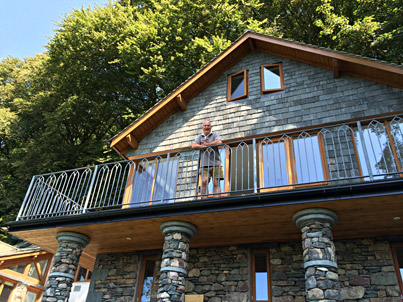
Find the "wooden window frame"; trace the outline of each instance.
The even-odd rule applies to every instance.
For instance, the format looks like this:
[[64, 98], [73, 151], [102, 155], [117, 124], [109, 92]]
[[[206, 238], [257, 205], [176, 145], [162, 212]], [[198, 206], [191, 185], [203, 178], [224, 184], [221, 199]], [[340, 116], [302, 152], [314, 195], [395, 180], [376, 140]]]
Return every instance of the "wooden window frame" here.
[[[245, 69], [244, 70], [228, 75], [227, 82], [227, 102], [230, 102], [246, 98], [248, 98], [249, 94], [248, 87], [248, 71], [249, 70]], [[244, 75], [244, 94], [234, 98], [231, 98], [232, 78], [235, 76], [239, 75], [242, 74]]]
[[[392, 120], [390, 117], [389, 119], [383, 118], [375, 118], [371, 119], [377, 121], [383, 125], [385, 129], [386, 136], [385, 136], [389, 144], [391, 151], [391, 155], [393, 159], [396, 166], [396, 169], [403, 172], [403, 169], [400, 163], [395, 144], [393, 137], [391, 132], [390, 123]], [[358, 129], [356, 128], [356, 124], [352, 125], [350, 125], [350, 130], [352, 133], [352, 141], [355, 154], [355, 158], [357, 162], [358, 171], [361, 177], [362, 176], [363, 176], [363, 172], [360, 162], [359, 154], [358, 151], [354, 137], [354, 132], [357, 131], [358, 133]], [[363, 124], [362, 126], [367, 126], [371, 123], [370, 122], [369, 120], [368, 122]], [[399, 173], [399, 177], [403, 177], [403, 173]], [[364, 182], [364, 176], [360, 179]]]
[[268, 249], [257, 249], [251, 251], [251, 288], [252, 302], [261, 302], [259, 301], [265, 302], [267, 301], [262, 300], [256, 300], [256, 294], [255, 290], [256, 286], [255, 275], [255, 255], [258, 254], [266, 254], [266, 258], [267, 278], [268, 298], [268, 302], [272, 302], [272, 294], [271, 281], [270, 260], [270, 254]]
[[[281, 63], [274, 63], [276, 64], [271, 64], [261, 65], [260, 70], [261, 90], [261, 95], [285, 90], [284, 83], [283, 64]], [[280, 80], [281, 86], [280, 88], [270, 89], [265, 89], [264, 82], [264, 69], [268, 67], [274, 67], [277, 66], [279, 67]]]
[[[89, 273], [93, 273], [92, 272], [91, 270], [84, 267], [80, 265], [77, 268], [76, 273], [74, 278], [74, 282], [89, 282], [91, 279], [88, 278]], [[85, 275], [84, 280], [77, 280], [79, 274], [80, 268], [82, 268], [86, 270], [86, 271]]]
[[[289, 135], [287, 140], [284, 141], [285, 147], [285, 156], [287, 167], [287, 180], [288, 184], [283, 186], [265, 188], [264, 179], [264, 170], [262, 148], [263, 143], [265, 139], [259, 141], [258, 144], [259, 171], [260, 191], [263, 192], [271, 192], [281, 190], [289, 190], [297, 188], [320, 186], [328, 184], [329, 178], [329, 173], [327, 165], [326, 158], [324, 143], [322, 133], [314, 132], [306, 132], [312, 136], [316, 135], [318, 138], [321, 166], [322, 166], [324, 181], [316, 182], [318, 183], [299, 184], [297, 179], [297, 175], [295, 153], [293, 141], [299, 137], [295, 135]], [[278, 143], [282, 137], [269, 138], [274, 143]]]
[[[153, 260], [156, 266], [156, 257], [155, 255], [153, 256], [146, 256], [142, 258], [141, 265], [140, 276], [138, 286], [137, 288], [136, 301], [139, 302], [141, 301], [141, 297], [143, 288], [144, 279], [145, 275], [146, 263], [148, 260]], [[154, 285], [155, 279], [155, 268], [154, 266], [153, 276], [153, 280], [151, 290], [151, 296], [153, 292], [152, 290]]]
[[401, 275], [399, 265], [397, 256], [395, 248], [403, 248], [403, 243], [393, 243], [389, 245], [392, 253], [392, 257], [394, 266], [398, 280], [398, 284], [400, 289], [401, 294], [403, 297], [403, 276]]
[[[122, 204], [122, 209], [130, 208], [131, 201], [134, 190], [135, 174], [142, 160], [132, 160], [133, 162], [129, 170], [127, 181], [125, 187], [125, 191]], [[149, 205], [159, 200], [153, 200], [155, 192], [156, 182], [157, 178], [157, 174], [160, 163], [159, 161], [155, 161], [157, 157], [153, 158], [150, 158], [149, 161], [150, 166], [155, 165], [152, 182], [150, 194], [148, 197], [149, 200], [150, 198]], [[175, 186], [175, 191], [174, 195], [176, 195], [177, 182]], [[167, 161], [168, 166], [171, 163]], [[170, 160], [171, 160], [175, 157], [171, 157]], [[167, 159], [164, 156], [163, 159]]]

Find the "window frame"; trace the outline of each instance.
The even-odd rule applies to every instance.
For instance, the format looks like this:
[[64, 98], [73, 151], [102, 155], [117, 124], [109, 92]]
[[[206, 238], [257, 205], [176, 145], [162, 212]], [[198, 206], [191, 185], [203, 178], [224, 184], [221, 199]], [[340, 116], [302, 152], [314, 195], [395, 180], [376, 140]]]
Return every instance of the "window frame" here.
[[[141, 264], [140, 277], [138, 278], [139, 282], [137, 287], [136, 300], [138, 302], [140, 302], [143, 289], [143, 287], [145, 276], [145, 272], [147, 261], [151, 260], [154, 261], [154, 265], [153, 278], [151, 289], [151, 295], [152, 296], [153, 293], [153, 288], [156, 281], [156, 256], [154, 255], [152, 256], [148, 256], [142, 257], [141, 262]], [[151, 300], [152, 297], [149, 299]]]
[[[248, 85], [248, 71], [249, 70], [245, 69], [238, 72], [228, 75], [227, 80], [227, 102], [230, 102], [246, 98], [248, 98], [249, 94]], [[244, 94], [234, 98], [231, 98], [232, 78], [243, 73], [244, 79]]]
[[[270, 254], [268, 249], [257, 249], [251, 251], [251, 288], [252, 302], [271, 302], [272, 300], [271, 276], [270, 265]], [[267, 279], [268, 299], [267, 301], [263, 300], [256, 300], [256, 290], [255, 269], [255, 255], [257, 254], [264, 254], [266, 255], [266, 259]]]
[[[131, 165], [129, 168], [127, 179], [125, 186], [125, 191], [123, 197], [122, 205], [122, 209], [133, 207], [134, 203], [132, 205], [132, 199], [135, 192], [135, 185], [138, 169], [144, 170], [144, 167], [141, 165], [143, 161], [141, 160], [131, 160]], [[151, 158], [147, 158], [149, 166], [148, 167], [154, 166], [154, 170], [152, 174], [152, 180], [150, 192], [147, 196], [147, 200], [144, 200], [144, 204], [148, 202], [148, 206], [158, 202], [161, 200], [155, 199], [155, 191], [158, 173], [158, 169], [162, 166], [161, 162], [158, 160], [158, 156]], [[175, 155], [168, 160], [167, 157], [159, 157], [162, 159], [167, 161], [163, 161], [169, 166], [174, 161]], [[175, 186], [174, 197], [176, 194], [177, 186], [178, 184], [176, 180]], [[179, 168], [179, 162], [178, 165]]]
[[[258, 144], [258, 154], [259, 162], [258, 164], [260, 188], [260, 192], [270, 192], [280, 190], [289, 190], [297, 188], [326, 185], [329, 181], [329, 175], [322, 133], [308, 131], [307, 133], [312, 137], [317, 135], [320, 157], [320, 163], [322, 168], [324, 180], [312, 183], [298, 183], [297, 167], [296, 164], [297, 163], [294, 145], [294, 140], [298, 139], [298, 135], [287, 135], [287, 139], [283, 140], [284, 144], [285, 159], [286, 163], [287, 184], [273, 187], [266, 187], [264, 182], [265, 180], [264, 176], [265, 170], [263, 162], [263, 157], [262, 146], [266, 138], [259, 141]], [[266, 137], [274, 143], [278, 143], [284, 137], [282, 136], [272, 138]]]
[[[269, 64], [261, 65], [260, 70], [261, 91], [261, 94], [267, 94], [280, 91], [284, 91], [285, 90], [284, 81], [283, 64], [281, 63], [275, 63], [273, 64]], [[264, 69], [267, 67], [274, 67], [277, 66], [279, 67], [279, 72], [281, 88], [269, 89], [265, 89], [264, 83], [265, 85], [264, 76]]]
[[400, 291], [402, 294], [403, 296], [403, 277], [400, 272], [400, 269], [396, 252], [396, 248], [403, 248], [403, 242], [399, 243], [394, 243], [390, 244], [390, 248], [392, 253], [392, 257], [393, 263], [395, 269], [397, 280], [398, 278], [398, 283]]
[[[89, 274], [93, 275], [91, 270], [80, 265], [77, 268], [74, 280], [74, 282], [90, 282], [91, 280], [91, 276], [89, 279]], [[85, 269], [86, 270], [84, 280], [78, 280], [79, 274], [81, 268]]]

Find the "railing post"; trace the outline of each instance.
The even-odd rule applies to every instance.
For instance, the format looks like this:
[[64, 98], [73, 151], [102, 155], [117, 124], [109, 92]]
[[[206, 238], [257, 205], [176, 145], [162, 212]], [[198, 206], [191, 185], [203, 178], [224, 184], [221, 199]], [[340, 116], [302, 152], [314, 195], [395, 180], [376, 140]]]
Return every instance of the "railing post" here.
[[168, 177], [169, 167], [170, 153], [168, 153], [167, 156], [167, 169], [165, 177], [165, 184], [162, 191], [162, 195], [161, 202], [165, 201], [164, 200], [165, 194], [165, 188], [167, 181]]
[[99, 165], [96, 165], [94, 171], [93, 177], [92, 177], [89, 189], [87, 195], [85, 203], [83, 209], [83, 213], [86, 213], [87, 211], [88, 204], [91, 196], [92, 191], [96, 176], [97, 176], [98, 166]]
[[30, 184], [25, 196], [22, 204], [16, 219], [16, 221], [19, 221], [20, 217], [22, 214], [24, 208], [26, 204], [32, 188], [34, 181], [36, 176], [34, 175], [31, 180]]
[[257, 193], [257, 179], [256, 162], [256, 139], [253, 139], [253, 167], [254, 183], [254, 193]]
[[357, 125], [361, 141], [362, 145], [362, 147], [367, 168], [371, 182], [374, 179], [372, 171], [370, 164], [369, 157], [368, 155], [366, 146], [364, 136], [361, 125], [360, 121], [357, 121]]

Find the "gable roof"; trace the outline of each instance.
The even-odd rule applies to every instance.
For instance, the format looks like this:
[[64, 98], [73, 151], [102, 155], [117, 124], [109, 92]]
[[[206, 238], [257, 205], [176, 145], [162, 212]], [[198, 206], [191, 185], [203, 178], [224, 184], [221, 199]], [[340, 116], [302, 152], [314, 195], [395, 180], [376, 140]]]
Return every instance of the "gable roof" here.
[[138, 142], [178, 110], [186, 110], [187, 103], [230, 68], [251, 52], [258, 51], [333, 71], [336, 78], [341, 73], [395, 87], [403, 88], [403, 66], [333, 50], [287, 40], [254, 32], [248, 30], [236, 41], [230, 46], [188, 79], [169, 95], [156, 104], [135, 121], [118, 134], [112, 138], [108, 142], [113, 149], [124, 157], [130, 148], [137, 149]]

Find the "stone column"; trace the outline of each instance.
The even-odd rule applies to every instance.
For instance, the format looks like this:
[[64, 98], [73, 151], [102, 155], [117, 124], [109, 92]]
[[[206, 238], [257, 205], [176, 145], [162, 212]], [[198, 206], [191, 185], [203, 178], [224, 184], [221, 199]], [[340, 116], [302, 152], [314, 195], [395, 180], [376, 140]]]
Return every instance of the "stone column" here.
[[185, 285], [187, 273], [187, 264], [189, 257], [189, 245], [190, 239], [197, 233], [197, 228], [192, 224], [186, 222], [176, 221], [164, 222], [160, 227], [161, 231], [165, 237], [161, 266], [157, 301], [162, 302], [174, 302], [178, 301], [183, 302], [185, 297]]
[[79, 263], [79, 261], [83, 248], [89, 243], [90, 239], [86, 236], [82, 234], [73, 232], [61, 232], [56, 235], [56, 239], [58, 240], [58, 248], [53, 260], [52, 266], [46, 286], [46, 290], [43, 295], [42, 302], [63, 302], [68, 301], [72, 285]]
[[337, 222], [337, 215], [332, 211], [320, 208], [313, 208], [300, 211], [294, 214], [293, 219], [294, 223], [302, 230], [302, 244], [305, 273], [307, 301], [341, 301], [340, 286], [338, 279], [338, 272], [337, 263], [331, 228]]

